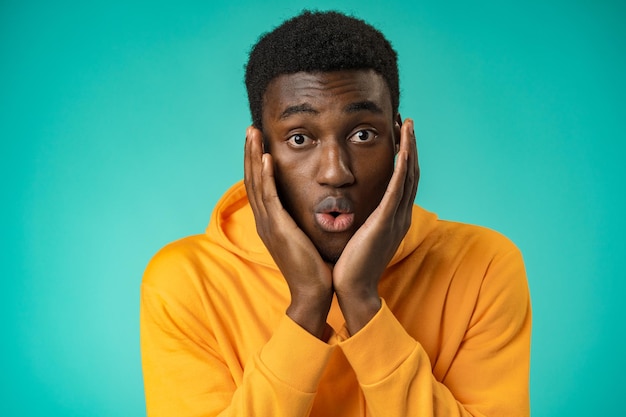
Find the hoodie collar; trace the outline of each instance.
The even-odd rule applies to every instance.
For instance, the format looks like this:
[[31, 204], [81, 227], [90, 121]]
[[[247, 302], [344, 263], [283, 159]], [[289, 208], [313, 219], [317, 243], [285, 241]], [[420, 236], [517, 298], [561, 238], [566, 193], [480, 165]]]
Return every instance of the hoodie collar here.
[[[248, 202], [246, 191], [243, 181], [239, 181], [228, 190], [216, 205], [206, 232], [210, 240], [234, 254], [251, 262], [274, 268], [276, 265], [256, 231], [256, 227], [252, 209]], [[391, 261], [390, 265], [397, 263], [415, 250], [429, 233], [436, 226], [437, 216], [414, 204], [412, 216], [412, 223], [410, 228]]]

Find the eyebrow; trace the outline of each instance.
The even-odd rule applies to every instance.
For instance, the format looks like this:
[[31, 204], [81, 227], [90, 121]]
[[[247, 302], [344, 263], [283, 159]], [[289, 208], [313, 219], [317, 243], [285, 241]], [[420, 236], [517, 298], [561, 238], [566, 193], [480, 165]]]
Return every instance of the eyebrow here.
[[357, 102], [349, 104], [344, 108], [344, 112], [349, 113], [354, 113], [362, 111], [367, 111], [378, 114], [383, 113], [383, 110], [375, 103], [371, 101], [367, 100], [365, 101]]
[[[362, 111], [367, 111], [378, 114], [382, 114], [383, 110], [375, 103], [368, 100], [359, 102], [351, 103], [344, 107], [344, 113], [354, 113]], [[280, 120], [285, 119], [295, 114], [304, 113], [308, 113], [314, 115], [318, 115], [319, 111], [314, 108], [308, 103], [304, 103], [300, 104], [287, 107], [280, 115]]]
[[316, 110], [308, 103], [304, 103], [287, 107], [280, 115], [280, 119], [285, 119], [295, 114], [302, 113], [308, 113], [316, 115], [320, 112]]

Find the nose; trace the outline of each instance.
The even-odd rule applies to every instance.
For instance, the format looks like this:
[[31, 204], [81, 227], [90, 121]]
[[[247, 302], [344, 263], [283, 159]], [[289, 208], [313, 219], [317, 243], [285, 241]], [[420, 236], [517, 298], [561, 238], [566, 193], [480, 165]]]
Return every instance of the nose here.
[[334, 187], [340, 187], [352, 184], [355, 180], [350, 164], [350, 159], [347, 150], [339, 143], [333, 141], [330, 143], [326, 143], [321, 147], [319, 165], [317, 177], [318, 184], [327, 185]]

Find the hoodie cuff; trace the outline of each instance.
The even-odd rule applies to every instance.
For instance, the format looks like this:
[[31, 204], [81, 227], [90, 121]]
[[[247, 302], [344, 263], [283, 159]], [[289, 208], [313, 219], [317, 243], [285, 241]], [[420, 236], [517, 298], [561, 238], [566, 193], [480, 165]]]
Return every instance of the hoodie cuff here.
[[417, 343], [414, 338], [409, 335], [382, 299], [382, 307], [366, 326], [351, 337], [339, 342], [338, 345], [342, 350], [354, 371], [360, 384], [365, 385], [373, 384], [384, 379], [394, 372], [411, 354], [415, 350]]
[[260, 361], [279, 379], [286, 384], [302, 392], [313, 393], [317, 391], [317, 387], [335, 346], [325, 343], [309, 333], [285, 314], [268, 343], [262, 349], [260, 353]]

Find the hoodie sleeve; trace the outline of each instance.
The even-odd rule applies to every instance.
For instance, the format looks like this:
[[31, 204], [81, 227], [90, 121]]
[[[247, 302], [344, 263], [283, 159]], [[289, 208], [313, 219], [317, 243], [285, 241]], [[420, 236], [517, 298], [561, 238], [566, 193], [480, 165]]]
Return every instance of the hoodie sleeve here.
[[148, 417], [270, 416], [298, 417], [309, 415], [321, 375], [334, 348], [312, 336], [285, 315], [280, 321], [268, 341], [246, 362], [242, 376], [233, 375], [220, 351], [216, 338], [209, 327], [201, 305], [193, 288], [178, 284], [175, 277], [192, 273], [184, 259], [175, 251], [161, 251], [149, 264], [142, 283], [140, 312], [141, 348], [147, 413]]
[[429, 357], [420, 343], [410, 336], [385, 304], [373, 319], [358, 333], [338, 343], [354, 370], [365, 397], [369, 413], [373, 417], [442, 416], [529, 416], [529, 397], [530, 303], [523, 262], [517, 250], [494, 260], [485, 275], [472, 317], [464, 338], [448, 371], [442, 381], [435, 379]]

